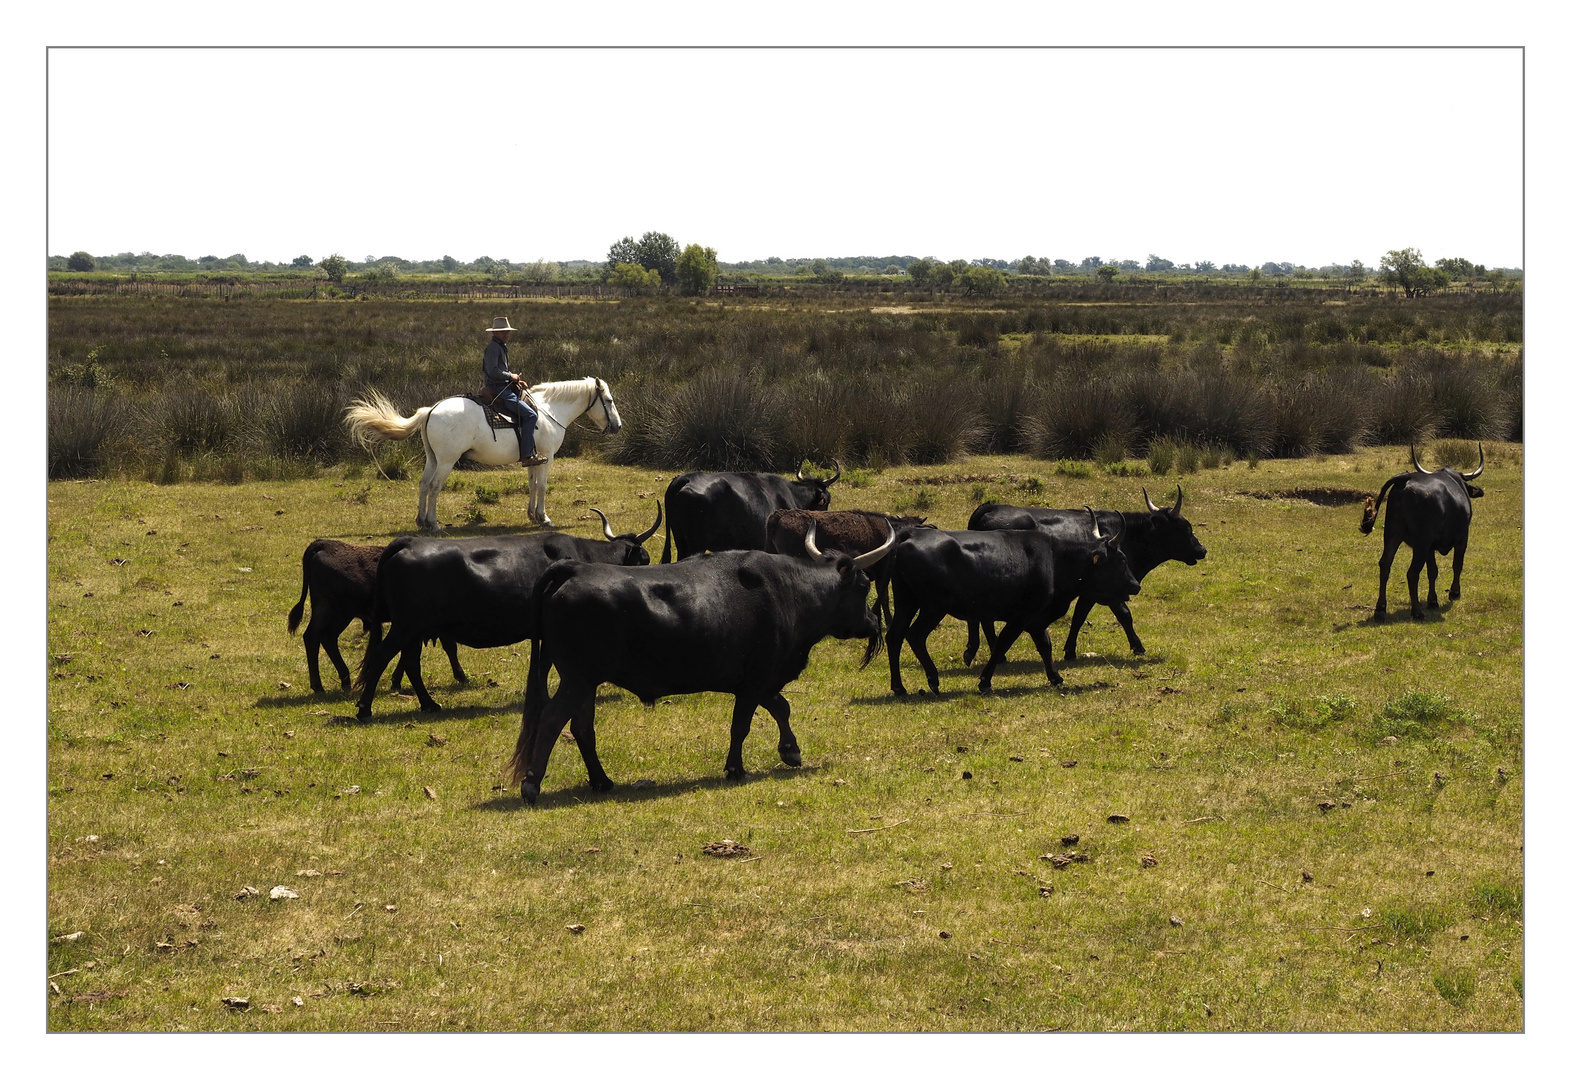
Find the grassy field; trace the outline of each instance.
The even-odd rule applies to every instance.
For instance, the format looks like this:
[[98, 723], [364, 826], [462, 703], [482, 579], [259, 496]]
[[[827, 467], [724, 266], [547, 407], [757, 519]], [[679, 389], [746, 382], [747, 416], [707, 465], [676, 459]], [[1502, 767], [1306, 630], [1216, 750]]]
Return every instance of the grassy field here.
[[[860, 643], [825, 641], [789, 694], [806, 764], [791, 770], [775, 761], [773, 726], [762, 713], [746, 746], [747, 783], [721, 778], [731, 700], [711, 694], [646, 706], [608, 686], [598, 708], [599, 750], [617, 790], [593, 794], [574, 746], [558, 746], [537, 809], [497, 785], [517, 733], [528, 647], [460, 652], [472, 682], [454, 687], [438, 652], [425, 665], [441, 714], [383, 693], [362, 725], [345, 695], [311, 696], [301, 642], [284, 631], [305, 544], [319, 535], [380, 544], [414, 528], [415, 482], [327, 472], [311, 481], [157, 485], [137, 480], [65, 481], [49, 485], [48, 1027], [52, 1030], [1432, 1030], [1521, 1030], [1523, 1023], [1523, 507], [1521, 444], [1488, 444], [1461, 599], [1425, 623], [1408, 621], [1399, 555], [1388, 625], [1370, 624], [1381, 539], [1359, 535], [1360, 497], [1406, 466], [1405, 447], [1138, 478], [1021, 457], [975, 457], [947, 465], [853, 472], [835, 491], [835, 506], [914, 511], [958, 529], [979, 500], [1139, 509], [1141, 484], [1166, 505], [1178, 480], [1208, 559], [1158, 568], [1130, 607], [1150, 654], [1135, 659], [1106, 608], [1095, 612], [1057, 692], [1023, 641], [984, 698], [959, 660], [964, 628], [947, 620], [931, 639], [943, 693], [893, 700], [884, 656], [859, 671]], [[557, 463], [547, 507], [562, 528], [591, 535], [598, 505], [618, 530], [647, 527], [670, 474], [579, 459]], [[517, 470], [460, 474], [442, 495], [442, 517], [462, 533], [523, 529], [526, 495]], [[708, 858], [704, 845], [729, 838], [752, 855]], [[923, 684], [907, 649], [907, 685]]]

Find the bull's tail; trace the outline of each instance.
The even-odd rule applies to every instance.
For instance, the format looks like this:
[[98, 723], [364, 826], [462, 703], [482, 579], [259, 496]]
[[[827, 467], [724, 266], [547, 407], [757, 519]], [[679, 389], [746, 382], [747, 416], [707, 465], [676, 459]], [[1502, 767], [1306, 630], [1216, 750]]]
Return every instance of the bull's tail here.
[[548, 697], [548, 676], [552, 663], [549, 646], [544, 633], [544, 608], [547, 600], [575, 575], [577, 568], [569, 562], [551, 564], [536, 583], [530, 599], [530, 619], [535, 631], [531, 641], [531, 658], [526, 680], [526, 690], [522, 713], [522, 721], [514, 752], [507, 767], [506, 782], [509, 786], [521, 783], [528, 772], [533, 752], [532, 743]]
[[1401, 482], [1406, 481], [1406, 473], [1392, 478], [1386, 482], [1376, 498], [1365, 497], [1363, 518], [1360, 525], [1361, 532], [1366, 535], [1371, 533], [1376, 522], [1380, 507], [1386, 498], [1388, 491]]
[[416, 434], [423, 434], [431, 406], [422, 407], [409, 417], [403, 417], [389, 400], [377, 391], [371, 391], [368, 397], [354, 400], [345, 411], [345, 420], [351, 436], [357, 444], [367, 448], [381, 441], [404, 441]]
[[302, 588], [299, 600], [289, 612], [287, 622], [288, 631], [292, 636], [297, 630], [303, 617], [309, 590], [309, 568], [314, 542], [302, 556]]

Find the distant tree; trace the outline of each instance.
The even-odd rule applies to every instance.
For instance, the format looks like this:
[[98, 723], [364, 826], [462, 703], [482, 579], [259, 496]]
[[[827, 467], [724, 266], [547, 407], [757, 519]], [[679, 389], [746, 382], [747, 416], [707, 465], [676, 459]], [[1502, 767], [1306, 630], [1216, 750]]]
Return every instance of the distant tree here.
[[290, 264], [292, 268], [303, 269], [309, 268], [314, 264], [314, 260], [308, 255], [304, 255], [294, 258]]
[[1022, 275], [1037, 276], [1048, 276], [1051, 271], [1049, 262], [1046, 258], [1039, 260], [1033, 256], [1028, 255], [1020, 260], [1016, 266], [1016, 271]]
[[1241, 274], [1250, 272], [1250, 267], [1243, 264], [1223, 264], [1222, 268], [1222, 272], [1227, 273], [1236, 273]]
[[1474, 279], [1484, 274], [1486, 268], [1477, 264], [1472, 264], [1469, 260], [1458, 258], [1442, 258], [1435, 261], [1435, 268], [1441, 271], [1453, 280], [1462, 279]]
[[1343, 269], [1343, 275], [1353, 281], [1362, 281], [1367, 275], [1367, 269], [1363, 263], [1359, 260], [1355, 259], [1352, 263]]
[[530, 283], [544, 283], [558, 280], [561, 275], [559, 264], [540, 258], [531, 263], [522, 265], [518, 270], [518, 276], [524, 281]]
[[1006, 289], [1008, 283], [1005, 274], [995, 267], [975, 265], [969, 267], [957, 276], [956, 282], [970, 294], [991, 295]]
[[1135, 260], [1120, 260], [1114, 263], [1121, 271], [1128, 272], [1133, 272], [1140, 269], [1140, 264]]
[[443, 270], [450, 273], [457, 269], [459, 265], [458, 261], [450, 255], [444, 255], [440, 260]]
[[67, 269], [72, 271], [89, 272], [96, 268], [96, 261], [92, 255], [84, 251], [76, 251], [67, 258]]
[[929, 281], [934, 285], [940, 287], [946, 287], [955, 281], [956, 274], [952, 263], [936, 262], [929, 273]]
[[1096, 270], [1102, 266], [1103, 260], [1099, 257], [1093, 255], [1082, 260], [1080, 264], [1080, 269], [1088, 273]]
[[719, 266], [715, 249], [691, 243], [683, 250], [676, 263], [676, 274], [685, 293], [692, 295], [707, 293], [715, 284], [718, 278]]
[[1259, 268], [1262, 273], [1268, 276], [1286, 276], [1292, 273], [1294, 268], [1294, 264], [1287, 262], [1282, 263], [1270, 262], [1264, 262]]
[[1212, 262], [1208, 260], [1201, 260], [1194, 263], [1194, 269], [1198, 272], [1210, 273], [1216, 271], [1216, 265]]
[[1170, 260], [1166, 259], [1154, 254], [1150, 254], [1145, 265], [1145, 269], [1150, 272], [1170, 270], [1174, 268], [1174, 263]]
[[1066, 259], [1054, 259], [1052, 265], [1054, 270], [1062, 274], [1074, 269], [1074, 265]]
[[916, 258], [906, 265], [906, 273], [912, 282], [920, 286], [928, 283], [931, 278], [934, 267], [932, 262], [924, 258]]
[[1117, 266], [1111, 265], [1102, 265], [1096, 268], [1096, 275], [1105, 282], [1110, 282], [1119, 275], [1120, 270]]
[[1249, 280], [1253, 283], [1258, 283], [1261, 278], [1261, 268], [1257, 267], [1249, 270]]
[[1386, 284], [1402, 288], [1407, 297], [1424, 295], [1437, 285], [1436, 277], [1440, 277], [1438, 283], [1444, 285], [1443, 275], [1438, 275], [1426, 264], [1419, 250], [1411, 248], [1389, 250], [1382, 258], [1380, 266], [1381, 279]]
[[320, 260], [319, 265], [330, 281], [336, 284], [342, 282], [347, 271], [347, 262], [341, 254], [335, 253]]
[[659, 272], [652, 270], [647, 270], [637, 263], [623, 262], [615, 266], [608, 278], [609, 284], [638, 291], [659, 286], [661, 282]]
[[663, 282], [668, 284], [676, 282], [676, 263], [680, 253], [680, 249], [676, 241], [667, 234], [651, 231], [644, 234], [637, 243], [637, 262], [645, 268], [657, 271], [660, 275]]

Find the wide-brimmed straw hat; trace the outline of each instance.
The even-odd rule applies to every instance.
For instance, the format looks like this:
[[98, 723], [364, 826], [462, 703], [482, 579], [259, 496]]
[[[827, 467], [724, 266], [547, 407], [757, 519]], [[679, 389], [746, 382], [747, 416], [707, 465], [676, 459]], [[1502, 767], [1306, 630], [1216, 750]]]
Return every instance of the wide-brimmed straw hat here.
[[507, 317], [504, 316], [493, 319], [492, 325], [488, 328], [488, 332], [511, 331], [517, 329], [511, 326]]

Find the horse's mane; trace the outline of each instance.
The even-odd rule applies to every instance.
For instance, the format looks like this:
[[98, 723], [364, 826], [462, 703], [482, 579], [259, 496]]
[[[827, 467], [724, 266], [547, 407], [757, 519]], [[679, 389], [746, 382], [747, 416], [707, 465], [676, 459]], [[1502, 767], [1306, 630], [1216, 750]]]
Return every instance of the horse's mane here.
[[576, 379], [531, 384], [531, 392], [547, 401], [553, 401], [558, 397], [570, 391], [577, 392], [592, 391], [596, 381], [595, 377], [585, 377]]

